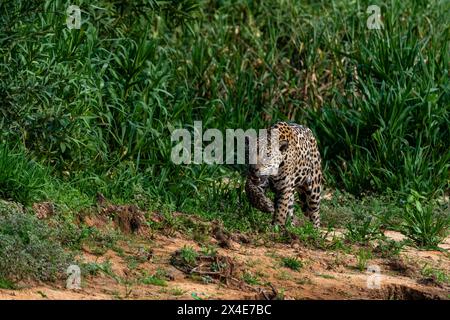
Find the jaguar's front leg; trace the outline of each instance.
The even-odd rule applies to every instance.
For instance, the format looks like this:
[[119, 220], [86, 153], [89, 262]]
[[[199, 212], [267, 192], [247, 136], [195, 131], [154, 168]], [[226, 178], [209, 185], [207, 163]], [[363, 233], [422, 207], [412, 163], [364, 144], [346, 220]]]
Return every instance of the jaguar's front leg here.
[[276, 193], [275, 202], [275, 213], [273, 219], [273, 224], [276, 225], [285, 226], [289, 216], [292, 219], [294, 211], [294, 188], [290, 186]]

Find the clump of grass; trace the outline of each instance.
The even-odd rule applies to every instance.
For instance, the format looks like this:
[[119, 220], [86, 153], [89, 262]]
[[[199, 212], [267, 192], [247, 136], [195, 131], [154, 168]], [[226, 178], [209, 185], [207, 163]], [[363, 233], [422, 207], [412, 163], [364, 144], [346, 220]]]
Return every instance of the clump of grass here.
[[175, 296], [181, 296], [185, 294], [186, 292], [186, 291], [180, 288], [176, 287], [174, 288], [169, 288], [171, 289], [163, 288], [159, 291], [162, 293], [166, 293]]
[[176, 287], [171, 289], [170, 288], [169, 293], [175, 296], [182, 296], [186, 291], [180, 288]]
[[37, 163], [28, 159], [23, 150], [16, 148], [11, 148], [0, 142], [0, 197], [19, 202], [24, 204], [28, 204], [43, 197], [43, 188], [48, 184], [50, 179], [49, 172]]
[[284, 267], [291, 269], [295, 271], [299, 271], [303, 266], [303, 263], [296, 257], [286, 257], [282, 258], [282, 263]]
[[281, 270], [281, 271], [277, 273], [276, 278], [280, 280], [291, 280], [293, 278], [292, 275], [285, 271], [286, 270]]
[[378, 238], [383, 235], [380, 229], [380, 224], [376, 217], [373, 216], [362, 210], [358, 210], [354, 212], [353, 219], [347, 223], [346, 228], [345, 239], [353, 243], [366, 244], [371, 240]]
[[367, 268], [368, 262], [372, 257], [372, 252], [368, 249], [362, 248], [358, 251], [357, 258], [357, 267], [359, 271], [365, 271]]
[[[292, 233], [293, 236], [298, 238], [298, 240], [308, 246], [322, 249], [326, 247], [326, 234], [321, 234], [320, 230], [314, 227], [310, 221], [305, 221], [304, 225], [300, 226], [287, 226], [288, 233]], [[289, 234], [285, 235], [290, 238]]]
[[101, 256], [108, 250], [110, 249], [114, 250], [120, 254], [122, 249], [116, 245], [121, 236], [116, 230], [108, 229], [101, 229], [94, 227], [82, 228], [82, 232], [79, 241], [80, 245], [84, 244], [90, 248], [90, 250], [93, 254]]
[[328, 274], [318, 274], [316, 275], [326, 279], [336, 279], [336, 277], [332, 275]]
[[167, 281], [165, 280], [169, 279], [169, 275], [166, 270], [159, 268], [158, 268], [154, 274], [149, 276], [148, 275], [144, 277], [141, 281], [142, 283], [147, 284], [165, 287], [167, 286]]
[[249, 271], [245, 271], [242, 275], [242, 280], [246, 283], [250, 285], [257, 285], [261, 284], [261, 282], [258, 276]]
[[449, 285], [450, 283], [450, 275], [444, 271], [426, 265], [422, 268], [421, 272], [422, 276], [432, 279], [433, 281], [439, 285]]
[[10, 280], [2, 278], [0, 278], [0, 289], [16, 289], [16, 286], [14, 282]]
[[201, 248], [200, 253], [206, 256], [208, 256], [213, 257], [217, 255], [217, 249], [216, 247], [211, 245], [207, 245], [207, 246]]
[[98, 274], [102, 273], [113, 277], [115, 276], [112, 267], [111, 261], [108, 260], [101, 263], [93, 262], [82, 263], [81, 262], [80, 267], [82, 274], [94, 276], [100, 275]]
[[159, 277], [155, 275], [151, 275], [151, 276], [144, 277], [141, 281], [143, 283], [148, 285], [152, 285], [166, 287], [167, 285], [167, 284], [166, 280]]
[[180, 255], [186, 264], [193, 266], [195, 265], [197, 261], [198, 255], [197, 251], [193, 248], [189, 246], [185, 245], [180, 251]]
[[402, 225], [404, 233], [418, 246], [428, 248], [436, 248], [448, 234], [450, 225], [450, 215], [447, 213], [439, 213], [431, 203], [423, 205], [421, 202], [426, 198], [413, 190], [408, 198], [403, 217], [404, 220]]
[[377, 240], [376, 242], [376, 246], [374, 250], [374, 252], [378, 254], [383, 258], [389, 258], [398, 257], [401, 252], [406, 244], [408, 242], [406, 241], [397, 241], [384, 237], [382, 238]]

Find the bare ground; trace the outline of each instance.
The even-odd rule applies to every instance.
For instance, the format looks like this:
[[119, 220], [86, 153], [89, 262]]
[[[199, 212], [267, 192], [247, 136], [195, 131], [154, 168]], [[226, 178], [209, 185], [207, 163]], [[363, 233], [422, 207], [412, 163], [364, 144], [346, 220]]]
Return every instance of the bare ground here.
[[[421, 272], [425, 266], [450, 274], [450, 236], [442, 245], [442, 251], [423, 251], [407, 246], [398, 256], [385, 259], [372, 257], [366, 264], [380, 267], [380, 286], [370, 289], [367, 282], [372, 275], [358, 265], [357, 255], [354, 250], [347, 252], [340, 250], [323, 250], [309, 247], [299, 242], [281, 243], [262, 238], [253, 238], [249, 241], [240, 241], [238, 237], [231, 237], [224, 248], [218, 247], [216, 256], [227, 258], [232, 268], [224, 278], [215, 278], [213, 272], [204, 274], [187, 271], [176, 267], [171, 259], [176, 252], [185, 246], [200, 250], [201, 246], [190, 237], [176, 231], [168, 234], [164, 232], [153, 232], [127, 236], [125, 240], [119, 242], [119, 250], [109, 250], [102, 254], [94, 253], [89, 247], [84, 248], [79, 258], [83, 261], [100, 263], [110, 261], [111, 272], [101, 272], [96, 275], [82, 275], [82, 288], [77, 290], [66, 289], [65, 279], [55, 283], [22, 283], [19, 290], [8, 290], [0, 289], [0, 299], [450, 299], [450, 288], [448, 284], [437, 281], [432, 277], [425, 277]], [[296, 271], [282, 265], [282, 257], [296, 257], [301, 263], [301, 268]], [[147, 284], [141, 279], [158, 273], [164, 275], [162, 285]], [[400, 233], [389, 231], [385, 235], [399, 242], [403, 237]], [[207, 243], [218, 245], [220, 237], [211, 235]], [[140, 260], [134, 265], [130, 264], [130, 259]], [[91, 223], [99, 224], [100, 219]]]

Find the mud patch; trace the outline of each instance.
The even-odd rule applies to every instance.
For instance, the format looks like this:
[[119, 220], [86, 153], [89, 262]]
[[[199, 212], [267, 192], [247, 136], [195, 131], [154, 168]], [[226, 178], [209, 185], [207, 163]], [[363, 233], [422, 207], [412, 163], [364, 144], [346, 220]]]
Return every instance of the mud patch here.
[[381, 298], [387, 300], [441, 300], [440, 296], [427, 292], [414, 288], [403, 285], [396, 284], [392, 284], [387, 286], [383, 291]]
[[31, 206], [35, 214], [38, 219], [46, 219], [54, 215], [55, 211], [54, 204], [50, 202], [38, 202], [40, 203], [35, 203]]
[[100, 215], [104, 217], [110, 217], [114, 221], [115, 227], [120, 229], [122, 233], [129, 234], [148, 235], [148, 227], [146, 222], [145, 213], [138, 208], [137, 206], [133, 205], [119, 205], [109, 204], [108, 200], [99, 192], [97, 195], [97, 204], [100, 208]]
[[411, 278], [417, 277], [419, 273], [417, 270], [419, 268], [415, 263], [411, 261], [408, 263], [401, 257], [396, 257], [389, 260], [388, 259], [387, 265], [390, 269], [401, 274]]

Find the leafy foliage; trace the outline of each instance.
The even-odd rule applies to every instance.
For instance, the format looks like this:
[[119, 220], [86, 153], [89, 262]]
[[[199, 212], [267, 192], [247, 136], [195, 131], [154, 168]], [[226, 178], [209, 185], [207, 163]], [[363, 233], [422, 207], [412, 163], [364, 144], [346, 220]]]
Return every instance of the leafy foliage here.
[[406, 235], [418, 245], [424, 247], [436, 247], [448, 234], [450, 226], [450, 214], [448, 212], [439, 212], [433, 204], [421, 204], [426, 199], [414, 190], [409, 197], [405, 207], [403, 229]]
[[24, 279], [47, 280], [54, 280], [61, 276], [72, 260], [71, 256], [65, 251], [57, 240], [53, 229], [33, 216], [24, 212], [17, 206], [8, 203], [0, 202], [0, 277], [3, 283], [14, 283]]
[[[448, 70], [448, 30], [445, 26], [445, 3], [439, 1], [428, 7], [411, 0], [382, 7], [384, 30], [376, 31], [366, 29], [365, 1], [356, 7], [345, 0], [339, 3], [322, 1], [311, 4], [271, 1], [209, 1], [198, 3], [190, 0], [161, 2], [152, 0], [124, 1], [77, 2], [82, 10], [82, 25], [80, 30], [65, 27], [66, 2], [52, 1], [4, 1], [0, 7], [0, 58], [1, 136], [8, 141], [20, 141], [34, 156], [55, 168], [55, 173], [70, 178], [78, 188], [91, 195], [100, 190], [107, 196], [129, 200], [139, 189], [181, 209], [192, 211], [205, 201], [211, 203], [218, 199], [215, 194], [198, 197], [211, 187], [211, 182], [243, 168], [202, 165], [176, 166], [170, 160], [171, 145], [170, 132], [175, 128], [190, 127], [194, 120], [202, 120], [205, 128], [263, 128], [277, 120], [291, 120], [309, 125], [317, 135], [323, 155], [327, 182], [358, 195], [368, 191], [384, 192], [388, 188], [405, 191], [411, 188], [432, 195], [448, 188], [450, 101]], [[236, 199], [233, 190], [226, 186], [222, 191]]]

